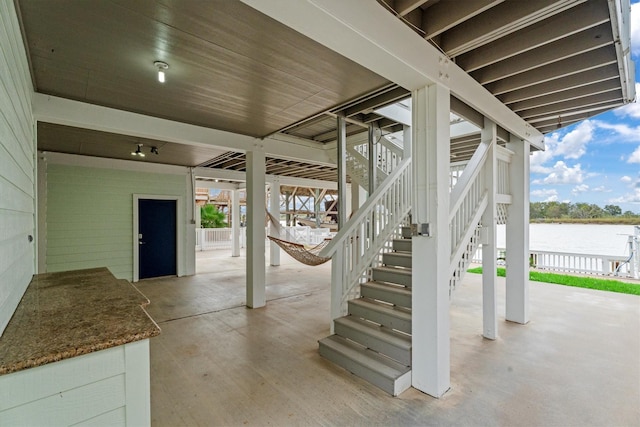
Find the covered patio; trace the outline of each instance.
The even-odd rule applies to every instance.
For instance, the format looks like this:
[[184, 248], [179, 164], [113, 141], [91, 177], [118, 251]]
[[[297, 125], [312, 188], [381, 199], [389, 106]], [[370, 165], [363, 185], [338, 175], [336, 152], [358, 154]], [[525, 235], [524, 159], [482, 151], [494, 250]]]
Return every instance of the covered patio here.
[[[151, 412], [153, 425], [526, 425], [565, 426], [637, 425], [640, 421], [640, 365], [640, 300], [635, 296], [531, 282], [532, 321], [525, 327], [499, 319], [499, 338], [494, 342], [482, 338], [481, 275], [467, 274], [451, 301], [451, 390], [437, 400], [412, 388], [395, 398], [319, 356], [316, 343], [329, 331], [330, 266], [306, 267], [283, 255], [280, 267], [267, 266], [267, 307], [251, 310], [244, 307], [244, 256], [232, 258], [226, 250], [200, 253], [199, 274], [190, 277], [155, 279], [138, 282], [138, 287], [153, 301], [147, 309], [163, 330], [160, 336], [151, 341]], [[504, 313], [504, 278], [498, 278], [498, 313]]]

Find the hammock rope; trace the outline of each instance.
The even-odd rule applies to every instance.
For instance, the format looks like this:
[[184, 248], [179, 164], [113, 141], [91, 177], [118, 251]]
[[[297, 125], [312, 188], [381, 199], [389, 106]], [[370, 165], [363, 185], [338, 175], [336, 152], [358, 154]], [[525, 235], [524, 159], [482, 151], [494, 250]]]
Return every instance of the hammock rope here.
[[317, 245], [312, 247], [308, 247], [299, 243], [285, 240], [280, 237], [282, 234], [282, 229], [279, 223], [270, 212], [266, 211], [268, 217], [278, 234], [278, 237], [270, 235], [267, 236], [270, 240], [276, 244], [294, 259], [306, 265], [315, 266], [323, 264], [332, 258], [319, 256], [319, 252], [330, 242], [330, 239], [326, 239]]

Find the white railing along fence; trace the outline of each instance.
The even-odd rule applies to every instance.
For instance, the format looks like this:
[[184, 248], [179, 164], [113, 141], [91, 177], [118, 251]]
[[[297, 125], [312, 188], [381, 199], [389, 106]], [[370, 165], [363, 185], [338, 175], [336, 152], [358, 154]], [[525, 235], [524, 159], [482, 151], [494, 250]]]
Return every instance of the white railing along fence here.
[[[217, 249], [232, 249], [232, 228], [196, 228], [196, 250], [201, 251]], [[240, 230], [240, 247], [244, 249], [246, 241], [246, 228], [242, 227]]]
[[392, 174], [365, 202], [346, 225], [318, 255], [325, 257], [332, 257], [332, 274], [331, 311], [333, 320], [346, 313], [346, 303], [349, 298], [357, 295], [358, 291], [357, 287], [367, 276], [367, 271], [380, 252], [387, 245], [390, 238], [398, 229], [410, 211], [411, 201], [411, 159], [406, 159], [396, 168]]
[[[633, 265], [634, 257], [591, 254], [529, 250], [529, 263], [531, 267], [541, 270], [581, 274], [600, 275], [605, 276], [634, 277]], [[471, 259], [475, 263], [482, 263], [482, 252], [479, 248]], [[497, 248], [497, 256], [499, 260], [504, 260], [506, 250], [503, 248]]]

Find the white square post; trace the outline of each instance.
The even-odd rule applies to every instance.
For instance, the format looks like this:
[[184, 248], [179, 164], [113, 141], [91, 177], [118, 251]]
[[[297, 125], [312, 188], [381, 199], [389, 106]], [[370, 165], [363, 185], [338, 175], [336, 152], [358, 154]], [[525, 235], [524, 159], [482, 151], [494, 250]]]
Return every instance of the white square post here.
[[240, 190], [236, 189], [231, 191], [231, 205], [232, 239], [232, 257], [240, 257], [240, 232], [241, 234], [240, 225]]
[[[280, 182], [275, 176], [271, 184], [270, 191], [269, 212], [275, 221], [280, 221]], [[271, 241], [270, 244], [270, 266], [280, 266], [280, 247], [275, 242]], [[276, 236], [278, 235], [279, 225], [270, 223], [269, 226], [271, 235]]]
[[441, 397], [450, 387], [449, 273], [451, 251], [450, 246], [449, 215], [449, 187], [450, 143], [449, 139], [450, 93], [447, 88], [434, 84], [412, 92], [412, 154], [413, 180], [412, 223], [429, 225], [429, 233], [412, 238], [412, 383], [413, 387], [435, 397]]
[[512, 199], [506, 226], [506, 320], [518, 323], [525, 324], [529, 322], [529, 191], [530, 147], [529, 143], [511, 135], [510, 140], [507, 144], [507, 148], [514, 152], [509, 169], [509, 176]]
[[482, 244], [482, 261], [483, 271], [482, 275], [483, 315], [483, 336], [494, 341], [497, 337], [497, 325], [496, 266], [497, 249], [496, 228], [497, 209], [496, 204], [496, 187], [497, 183], [496, 176], [497, 169], [496, 164], [496, 149], [497, 129], [496, 124], [485, 117], [484, 126], [481, 132], [481, 143], [489, 146], [485, 165], [485, 184], [488, 194], [488, 203], [482, 218], [482, 225], [484, 229]]
[[265, 264], [265, 241], [266, 237], [264, 220], [266, 199], [265, 192], [265, 174], [266, 168], [265, 153], [262, 149], [246, 152], [247, 212], [247, 246], [246, 251], [247, 255], [246, 270], [246, 305], [251, 308], [258, 308], [266, 305]]

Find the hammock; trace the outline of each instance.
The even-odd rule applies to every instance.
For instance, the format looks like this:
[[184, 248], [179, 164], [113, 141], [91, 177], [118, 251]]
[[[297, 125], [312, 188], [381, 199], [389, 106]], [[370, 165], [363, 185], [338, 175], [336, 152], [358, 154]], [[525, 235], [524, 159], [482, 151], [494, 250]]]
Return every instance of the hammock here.
[[326, 239], [316, 246], [309, 248], [301, 244], [284, 240], [273, 236], [266, 236], [275, 243], [293, 258], [302, 263], [311, 266], [315, 266], [320, 265], [330, 260], [332, 257], [322, 257], [317, 254], [330, 242], [330, 239]]
[[[294, 259], [304, 264], [311, 266], [315, 266], [320, 265], [330, 260], [332, 257], [322, 257], [317, 254], [330, 242], [330, 239], [326, 239], [317, 245], [312, 247], [308, 247], [299, 243], [284, 240], [279, 237], [269, 235], [268, 238], [282, 249]], [[270, 212], [266, 211], [268, 217], [279, 235], [282, 235], [282, 229], [278, 220], [276, 220]]]

